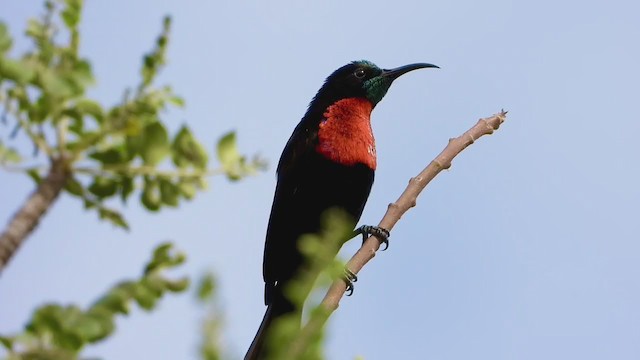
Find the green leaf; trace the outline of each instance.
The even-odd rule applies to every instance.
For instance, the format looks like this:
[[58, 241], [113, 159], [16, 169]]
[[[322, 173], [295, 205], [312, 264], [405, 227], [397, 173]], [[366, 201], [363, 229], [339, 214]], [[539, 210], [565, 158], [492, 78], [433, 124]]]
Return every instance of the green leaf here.
[[0, 54], [4, 54], [6, 52], [11, 48], [12, 44], [12, 40], [10, 34], [6, 25], [2, 22], [0, 22]]
[[128, 230], [130, 229], [128, 224], [121, 213], [107, 208], [102, 207], [98, 209], [100, 218], [106, 220], [110, 222], [114, 225], [123, 229]]
[[148, 210], [153, 211], [158, 211], [161, 205], [161, 197], [158, 180], [145, 177], [144, 183], [144, 187], [141, 196], [141, 202]]
[[185, 198], [190, 200], [191, 199], [195, 196], [196, 192], [197, 191], [196, 186], [191, 179], [184, 179], [179, 182], [177, 186], [178, 188], [179, 193]]
[[76, 101], [75, 108], [82, 114], [86, 114], [93, 117], [97, 122], [102, 122], [104, 115], [104, 111], [101, 105], [95, 101], [84, 98]]
[[104, 330], [102, 324], [99, 319], [92, 316], [89, 316], [83, 313], [79, 316], [77, 320], [70, 324], [72, 332], [82, 339], [83, 344], [89, 342], [93, 339], [99, 338], [104, 335]]
[[210, 273], [206, 273], [199, 282], [197, 290], [197, 298], [201, 301], [206, 301], [212, 298], [214, 294], [216, 288], [215, 277]]
[[103, 308], [92, 308], [87, 312], [87, 316], [91, 317], [95, 322], [97, 326], [94, 333], [86, 335], [87, 340], [92, 343], [97, 342], [105, 338], [114, 332], [115, 326], [113, 319], [113, 313], [107, 311]]
[[48, 68], [40, 68], [38, 72], [38, 82], [42, 87], [43, 90], [46, 94], [55, 98], [68, 98], [72, 96], [77, 92], [74, 84], [68, 81], [65, 77], [58, 73], [54, 69]]
[[69, 123], [68, 128], [72, 133], [83, 136], [84, 126], [84, 122], [83, 115], [75, 108], [67, 108], [62, 111], [62, 115], [72, 120]]
[[241, 158], [241, 156], [237, 148], [237, 142], [236, 135], [235, 131], [231, 131], [223, 136], [218, 142], [217, 147], [217, 155], [219, 160], [224, 166], [234, 164]]
[[74, 63], [74, 66], [69, 74], [65, 74], [68, 82], [72, 83], [76, 89], [76, 93], [84, 93], [84, 90], [86, 87], [95, 83], [95, 81], [92, 70], [91, 65], [87, 60], [81, 60]]
[[93, 309], [104, 308], [109, 310], [109, 312], [125, 314], [129, 314], [130, 308], [129, 310], [128, 300], [129, 296], [128, 292], [119, 285], [118, 285], [97, 301], [93, 308]]
[[102, 177], [98, 176], [99, 177], [95, 177], [93, 182], [88, 188], [89, 192], [95, 195], [101, 199], [112, 196], [116, 193], [118, 184], [113, 178]]
[[162, 269], [162, 268], [171, 267], [181, 264], [186, 260], [186, 256], [183, 253], [174, 251], [172, 243], [163, 243], [156, 248], [154, 252], [153, 258], [147, 265], [144, 270], [145, 275], [149, 276], [154, 273]]
[[118, 147], [114, 146], [114, 147], [101, 151], [97, 151], [87, 155], [91, 158], [96, 160], [100, 162], [104, 165], [111, 165], [123, 163], [125, 160], [125, 155], [122, 147]]
[[81, 2], [77, 0], [67, 0], [65, 9], [61, 13], [61, 17], [68, 29], [72, 29], [76, 28], [79, 22], [80, 18]]
[[22, 159], [19, 153], [14, 149], [10, 147], [5, 147], [1, 140], [0, 143], [0, 164], [13, 164], [18, 163], [22, 161]]
[[159, 297], [162, 295], [165, 290], [163, 279], [157, 276], [145, 276], [140, 283], [142, 284], [151, 292], [156, 296]]
[[138, 283], [133, 286], [133, 296], [136, 301], [142, 309], [151, 310], [155, 305], [157, 300], [157, 296], [152, 291], [142, 284]]
[[223, 168], [225, 171], [228, 178], [233, 181], [239, 180], [242, 176], [243, 169], [245, 161], [244, 157], [240, 155], [237, 146], [236, 132], [232, 131], [224, 135], [219, 141], [217, 145], [217, 152], [218, 158], [221, 163]]
[[190, 282], [188, 278], [182, 278], [182, 279], [170, 281], [171, 280], [166, 280], [165, 283], [167, 290], [171, 291], [172, 292], [181, 292], [186, 290], [189, 286]]
[[120, 197], [123, 202], [127, 202], [126, 201], [131, 194], [135, 188], [134, 178], [130, 176], [123, 176], [120, 183]]
[[65, 190], [72, 195], [81, 197], [84, 196], [84, 188], [80, 182], [74, 177], [70, 177], [67, 181], [65, 185]]
[[29, 19], [27, 25], [26, 32], [25, 30], [26, 35], [35, 39], [41, 38], [46, 36], [46, 29], [43, 23], [36, 19]]
[[41, 176], [40, 172], [36, 169], [32, 169], [34, 168], [27, 170], [27, 174], [36, 184], [40, 184], [41, 180]]
[[183, 126], [176, 135], [172, 144], [173, 156], [173, 160], [174, 164], [181, 168], [183, 168], [191, 165], [199, 169], [206, 169], [208, 161], [208, 155], [203, 147], [193, 136], [188, 127]]
[[159, 182], [161, 198], [162, 202], [166, 205], [174, 207], [178, 205], [179, 193], [178, 187], [172, 183], [167, 179], [163, 178], [159, 178]]
[[170, 148], [167, 131], [162, 123], [158, 122], [153, 122], [145, 127], [143, 131], [143, 138], [142, 147], [140, 152], [145, 164], [152, 165], [156, 165], [159, 163], [169, 154]]
[[17, 61], [5, 58], [0, 59], [0, 79], [6, 79], [11, 80], [19, 84], [25, 84], [31, 81], [35, 77], [36, 73], [31, 65], [23, 61]]
[[182, 97], [175, 95], [168, 97], [168, 101], [174, 105], [179, 107], [182, 108], [185, 106], [185, 101]]
[[0, 336], [0, 342], [6, 349], [11, 351], [13, 348], [13, 342], [15, 341], [14, 338], [2, 336]]

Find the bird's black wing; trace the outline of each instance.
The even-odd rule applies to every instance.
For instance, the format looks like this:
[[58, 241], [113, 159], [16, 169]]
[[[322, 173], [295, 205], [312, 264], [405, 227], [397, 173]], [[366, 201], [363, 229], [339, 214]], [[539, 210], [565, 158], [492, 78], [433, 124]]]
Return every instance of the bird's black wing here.
[[309, 181], [305, 181], [305, 177], [312, 176], [308, 170], [312, 163], [311, 158], [315, 156], [315, 146], [317, 142], [317, 132], [308, 128], [303, 120], [297, 126], [287, 143], [280, 158], [277, 170], [277, 183], [269, 221], [265, 243], [263, 267], [263, 275], [265, 283], [265, 302], [269, 304], [273, 295], [273, 291], [276, 282], [287, 276], [300, 262], [296, 242], [302, 231], [294, 216], [300, 203], [299, 186], [309, 186]]

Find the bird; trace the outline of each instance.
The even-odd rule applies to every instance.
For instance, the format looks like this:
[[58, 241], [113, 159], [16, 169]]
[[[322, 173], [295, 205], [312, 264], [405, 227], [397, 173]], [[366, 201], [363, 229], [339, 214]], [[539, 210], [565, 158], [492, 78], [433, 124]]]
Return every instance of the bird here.
[[[296, 311], [294, 304], [286, 297], [283, 291], [296, 274], [304, 265], [305, 261], [297, 246], [298, 239], [304, 234], [317, 233], [321, 228], [321, 219], [324, 212], [331, 208], [340, 208], [349, 215], [354, 229], [360, 218], [372, 188], [377, 162], [375, 142], [370, 119], [371, 112], [385, 95], [393, 82], [403, 74], [418, 69], [439, 67], [428, 63], [415, 63], [391, 69], [382, 69], [366, 59], [351, 62], [334, 71], [326, 80], [310, 103], [305, 114], [294, 130], [282, 152], [277, 168], [277, 182], [266, 234], [263, 263], [263, 276], [265, 284], [265, 302], [267, 309], [259, 329], [246, 355], [245, 360], [263, 359], [267, 357], [264, 342], [269, 330], [275, 319]], [[373, 226], [361, 226], [354, 233], [373, 234], [386, 243], [389, 234], [387, 230]], [[345, 280], [350, 285], [349, 276]]]

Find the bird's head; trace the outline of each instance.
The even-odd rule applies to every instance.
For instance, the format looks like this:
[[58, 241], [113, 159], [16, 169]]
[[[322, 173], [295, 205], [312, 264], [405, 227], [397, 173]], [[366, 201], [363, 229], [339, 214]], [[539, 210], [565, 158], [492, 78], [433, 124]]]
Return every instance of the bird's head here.
[[363, 97], [369, 100], [374, 106], [384, 97], [394, 80], [406, 73], [410, 71], [422, 68], [439, 68], [435, 65], [426, 63], [416, 63], [407, 65], [392, 69], [382, 69], [369, 61], [362, 60], [352, 62], [334, 71], [326, 80], [324, 84], [316, 96], [316, 99], [324, 99], [334, 102], [342, 99], [356, 97]]

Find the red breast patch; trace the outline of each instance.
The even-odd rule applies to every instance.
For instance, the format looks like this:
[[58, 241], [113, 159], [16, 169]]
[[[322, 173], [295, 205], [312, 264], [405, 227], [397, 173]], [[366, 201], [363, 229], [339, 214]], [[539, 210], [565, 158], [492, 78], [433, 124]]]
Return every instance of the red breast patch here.
[[325, 119], [320, 124], [318, 134], [319, 141], [316, 150], [328, 159], [344, 165], [354, 165], [360, 162], [375, 171], [377, 164], [376, 157], [375, 140], [371, 129], [370, 116], [373, 107], [370, 101], [364, 98], [348, 98], [340, 100], [328, 107], [323, 115]]

